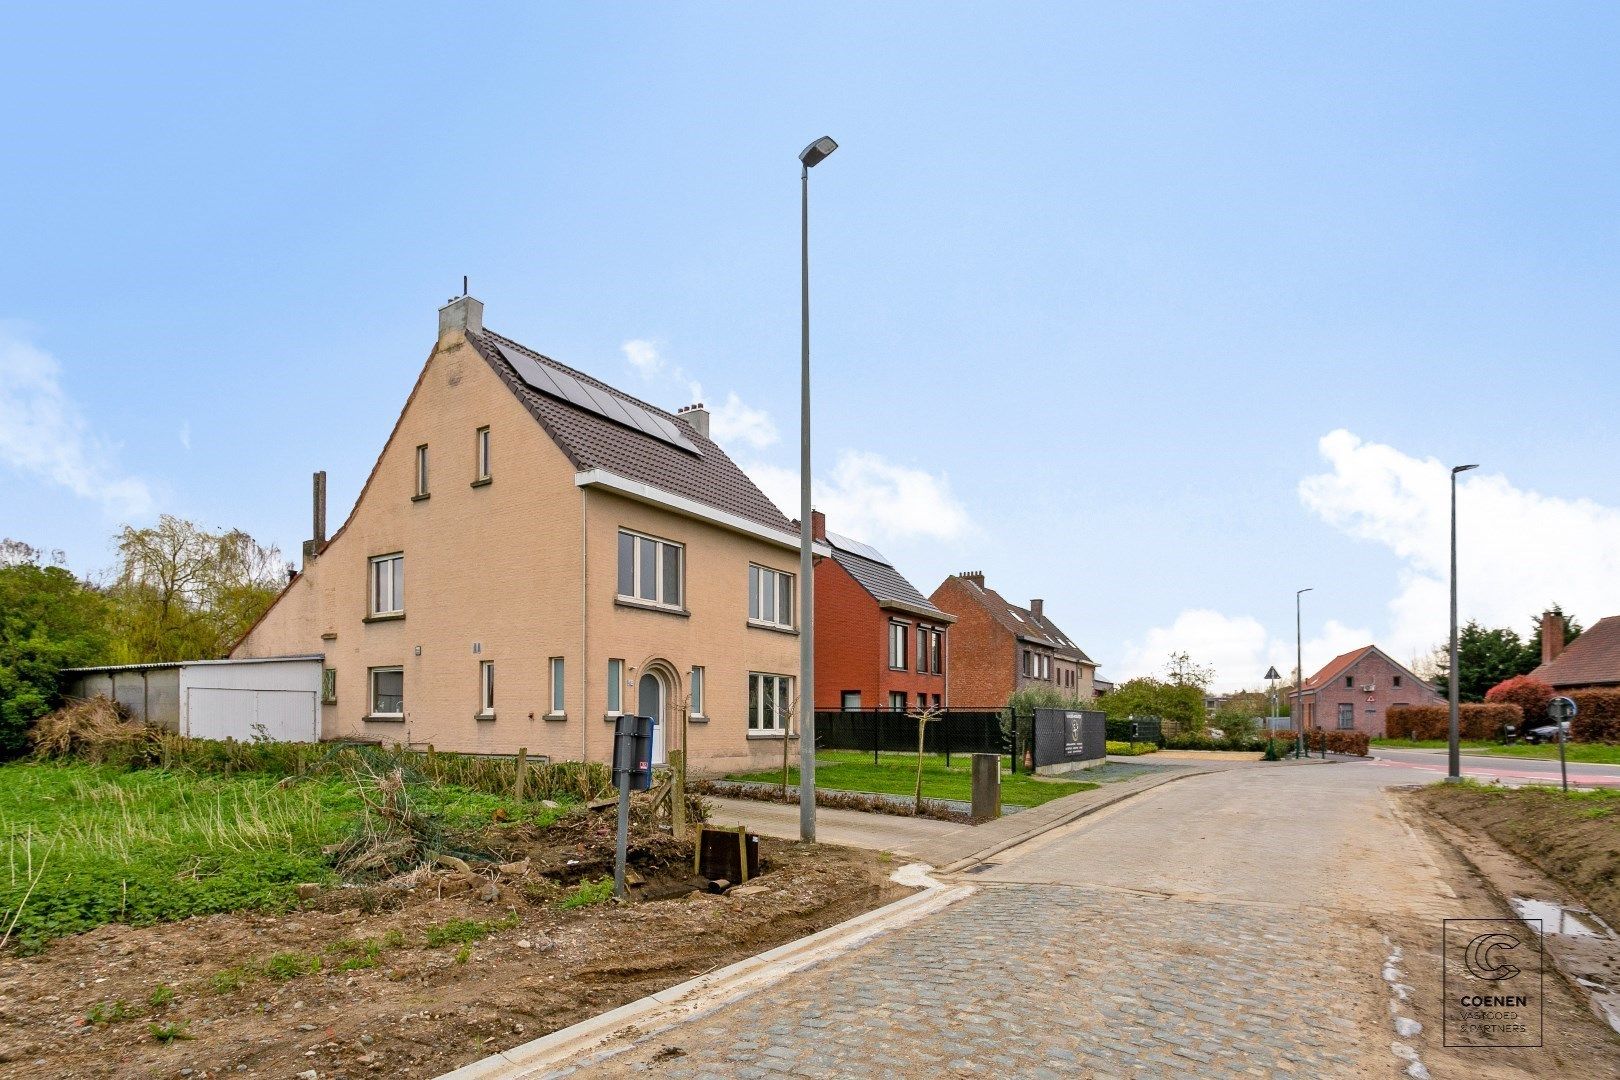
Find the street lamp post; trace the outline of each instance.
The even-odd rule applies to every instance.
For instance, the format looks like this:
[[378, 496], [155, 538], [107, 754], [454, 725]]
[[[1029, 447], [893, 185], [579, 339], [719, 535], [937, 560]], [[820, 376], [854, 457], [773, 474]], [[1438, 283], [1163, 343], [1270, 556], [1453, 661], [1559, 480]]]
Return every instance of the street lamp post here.
[[1457, 525], [1457, 475], [1475, 468], [1479, 465], [1463, 465], [1451, 468], [1450, 574], [1449, 700], [1448, 782], [1460, 782], [1458, 648]]
[[1306, 754], [1303, 701], [1302, 627], [1301, 606], [1303, 593], [1313, 591], [1313, 587], [1296, 590], [1296, 701], [1294, 710], [1296, 719], [1297, 740], [1296, 745], [1296, 755], [1303, 758]]
[[801, 608], [800, 635], [800, 686], [798, 711], [800, 732], [800, 825], [802, 842], [816, 841], [815, 765], [814, 630], [814, 600], [812, 550], [810, 341], [808, 223], [808, 171], [837, 149], [837, 143], [829, 137], [821, 137], [801, 151], [801, 311], [800, 556]]

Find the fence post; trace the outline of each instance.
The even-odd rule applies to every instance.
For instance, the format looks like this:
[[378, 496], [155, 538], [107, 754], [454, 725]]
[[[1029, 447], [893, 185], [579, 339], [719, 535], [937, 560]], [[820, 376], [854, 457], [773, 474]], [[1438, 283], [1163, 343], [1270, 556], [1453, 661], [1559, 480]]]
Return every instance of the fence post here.
[[515, 766], [515, 774], [513, 786], [513, 800], [522, 802], [524, 796], [527, 750], [525, 747], [518, 749]]
[[879, 765], [879, 752], [881, 739], [880, 735], [881, 723], [881, 713], [871, 713], [873, 736], [873, 763], [875, 767]]
[[948, 735], [949, 719], [946, 714], [941, 713], [939, 720], [943, 722], [940, 724], [938, 741], [943, 744], [944, 762], [947, 770], [950, 766], [950, 741]]

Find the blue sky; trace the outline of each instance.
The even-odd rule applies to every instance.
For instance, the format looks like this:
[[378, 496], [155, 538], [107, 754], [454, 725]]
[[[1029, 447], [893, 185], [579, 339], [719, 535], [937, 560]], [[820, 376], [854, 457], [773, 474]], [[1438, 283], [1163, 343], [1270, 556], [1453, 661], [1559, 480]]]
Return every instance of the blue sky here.
[[434, 313], [468, 273], [493, 328], [673, 409], [700, 384], [732, 451], [774, 494], [795, 477], [798, 149], [823, 133], [843, 145], [813, 176], [817, 474], [831, 526], [877, 543], [927, 592], [951, 570], [978, 569], [1012, 600], [1045, 597], [1050, 613], [1116, 678], [1155, 666], [1172, 647], [1189, 647], [1237, 686], [1293, 653], [1293, 590], [1307, 585], [1307, 668], [1368, 639], [1405, 658], [1444, 633], [1444, 464], [1481, 461], [1464, 486], [1463, 614], [1517, 624], [1554, 599], [1589, 622], [1620, 610], [1620, 480], [1616, 423], [1620, 215], [1620, 10], [1604, 5], [1267, 5], [576, 5], [393, 5], [249, 11], [230, 6], [34, 7], [9, 15], [0, 207], [0, 533], [65, 551], [76, 570], [105, 568], [118, 523], [166, 512], [247, 530], [293, 554], [307, 532], [308, 473], [328, 469], [335, 517], [345, 514], [433, 341]]

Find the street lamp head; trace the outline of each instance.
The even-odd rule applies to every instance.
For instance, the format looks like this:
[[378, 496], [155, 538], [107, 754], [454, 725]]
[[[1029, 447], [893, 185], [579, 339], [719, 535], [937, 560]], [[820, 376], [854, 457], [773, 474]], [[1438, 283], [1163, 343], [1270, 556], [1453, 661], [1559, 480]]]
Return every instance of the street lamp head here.
[[1297, 591], [1296, 596], [1300, 596], [1307, 592], [1314, 591], [1314, 588], [1304, 588]]
[[1477, 464], [1454, 466], [1451, 471], [1453, 475], [1479, 468]]
[[838, 144], [830, 137], [824, 136], [814, 141], [801, 152], [799, 158], [806, 168], [813, 167], [829, 156], [838, 148]]

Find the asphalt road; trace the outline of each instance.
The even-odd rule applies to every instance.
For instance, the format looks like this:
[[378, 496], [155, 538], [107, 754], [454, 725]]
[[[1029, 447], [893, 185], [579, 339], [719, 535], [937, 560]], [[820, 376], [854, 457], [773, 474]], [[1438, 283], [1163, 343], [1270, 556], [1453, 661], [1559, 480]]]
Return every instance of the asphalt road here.
[[[1559, 782], [1560, 766], [1556, 758], [1550, 760], [1471, 754], [1464, 752], [1460, 760], [1462, 776], [1480, 779], [1498, 779], [1510, 785], [1527, 782]], [[1446, 750], [1390, 749], [1374, 747], [1372, 757], [1388, 767], [1411, 770], [1417, 773], [1445, 775], [1448, 764]], [[1570, 762], [1568, 766], [1570, 783], [1585, 786], [1620, 786], [1620, 766]]]

